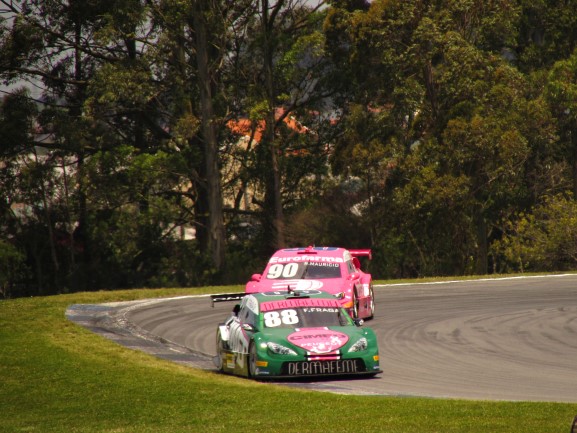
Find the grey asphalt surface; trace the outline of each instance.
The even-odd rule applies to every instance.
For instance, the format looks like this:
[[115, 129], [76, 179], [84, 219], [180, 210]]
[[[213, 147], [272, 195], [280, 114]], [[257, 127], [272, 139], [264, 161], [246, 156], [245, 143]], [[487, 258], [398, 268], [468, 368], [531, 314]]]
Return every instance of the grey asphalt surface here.
[[[356, 379], [281, 382], [286, 385], [317, 390], [351, 394], [489, 400], [577, 402], [577, 275], [552, 276], [419, 284], [388, 285], [375, 287], [376, 317], [363, 325], [373, 327], [378, 337], [383, 373], [372, 379]], [[212, 307], [209, 297], [183, 297], [163, 300], [154, 300], [96, 306], [72, 306], [66, 314], [69, 318], [121, 344], [194, 367], [213, 370], [212, 357], [215, 353], [215, 329], [226, 318], [235, 303], [219, 303]]]

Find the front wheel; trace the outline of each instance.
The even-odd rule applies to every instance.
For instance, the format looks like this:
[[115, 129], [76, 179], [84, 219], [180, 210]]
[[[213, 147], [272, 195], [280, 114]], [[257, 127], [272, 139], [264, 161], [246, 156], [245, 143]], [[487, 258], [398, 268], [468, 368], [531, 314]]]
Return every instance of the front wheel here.
[[352, 318], [354, 319], [358, 319], [359, 317], [359, 300], [357, 296], [356, 292], [353, 293], [353, 297]]

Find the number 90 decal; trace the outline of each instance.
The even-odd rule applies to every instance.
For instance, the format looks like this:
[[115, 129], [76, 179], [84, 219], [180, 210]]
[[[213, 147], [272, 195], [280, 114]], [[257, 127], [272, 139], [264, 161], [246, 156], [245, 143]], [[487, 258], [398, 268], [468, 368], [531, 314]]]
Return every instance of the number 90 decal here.
[[290, 278], [294, 278], [297, 274], [299, 267], [299, 263], [288, 263], [286, 264], [273, 264], [269, 269], [266, 278], [269, 279], [274, 279], [283, 278], [285, 279]]
[[296, 310], [290, 309], [285, 310], [277, 311], [271, 311], [264, 313], [264, 317], [265, 325], [268, 328], [277, 327], [283, 325], [293, 325], [298, 323], [299, 321]]

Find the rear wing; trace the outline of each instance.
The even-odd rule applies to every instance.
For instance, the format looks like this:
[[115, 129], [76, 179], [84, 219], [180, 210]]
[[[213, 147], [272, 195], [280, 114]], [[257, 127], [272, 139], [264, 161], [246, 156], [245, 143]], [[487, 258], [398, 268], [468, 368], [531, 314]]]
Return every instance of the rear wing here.
[[370, 261], [372, 258], [372, 254], [371, 249], [352, 249], [348, 251], [350, 252], [350, 254], [354, 257], [367, 257]]
[[241, 292], [239, 293], [228, 293], [214, 294], [210, 295], [211, 299], [211, 306], [214, 307], [214, 303], [216, 302], [220, 302], [237, 301], [242, 299], [246, 294], [247, 293]]

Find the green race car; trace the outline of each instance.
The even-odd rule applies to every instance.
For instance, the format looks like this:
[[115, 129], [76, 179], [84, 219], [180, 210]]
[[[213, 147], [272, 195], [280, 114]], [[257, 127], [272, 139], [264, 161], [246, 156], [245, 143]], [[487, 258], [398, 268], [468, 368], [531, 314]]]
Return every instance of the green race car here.
[[[317, 290], [288, 290], [248, 294], [243, 296], [240, 304], [236, 305], [231, 316], [223, 323], [219, 325], [216, 334], [217, 355], [214, 362], [220, 371], [258, 379], [289, 378], [319, 376], [361, 375], [372, 376], [381, 373], [377, 341], [374, 331], [367, 327], [361, 327], [362, 321], [354, 321], [333, 295]], [[224, 300], [215, 295], [213, 301]]]

